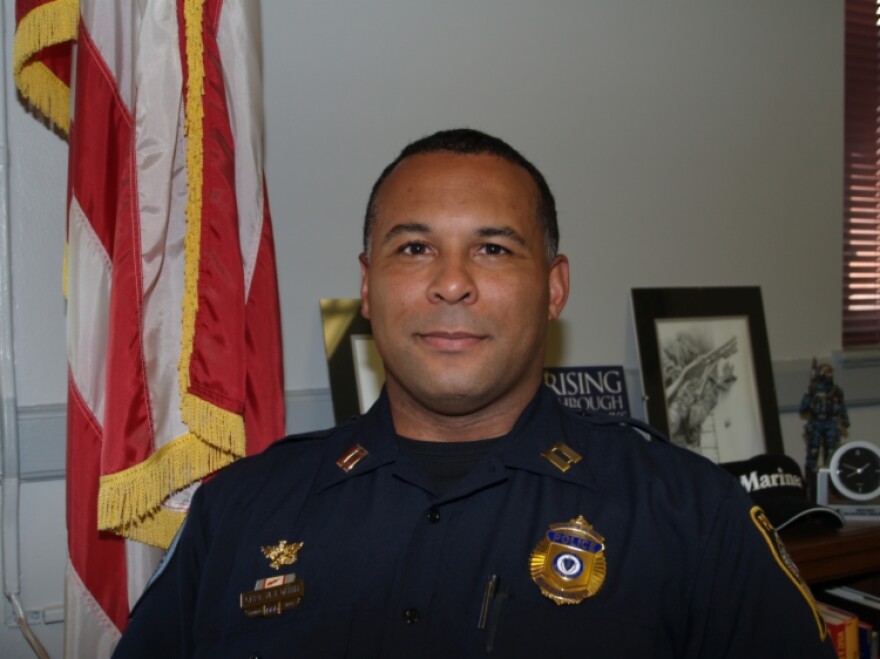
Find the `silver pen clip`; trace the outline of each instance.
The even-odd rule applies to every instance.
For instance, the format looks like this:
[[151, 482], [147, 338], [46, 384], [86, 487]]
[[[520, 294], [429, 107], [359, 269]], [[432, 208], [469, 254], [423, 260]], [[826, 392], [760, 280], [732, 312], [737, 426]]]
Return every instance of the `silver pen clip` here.
[[488, 580], [484, 592], [478, 626], [479, 629], [485, 629], [488, 617], [490, 604], [495, 597], [497, 590], [499, 579], [497, 575], [491, 575]]

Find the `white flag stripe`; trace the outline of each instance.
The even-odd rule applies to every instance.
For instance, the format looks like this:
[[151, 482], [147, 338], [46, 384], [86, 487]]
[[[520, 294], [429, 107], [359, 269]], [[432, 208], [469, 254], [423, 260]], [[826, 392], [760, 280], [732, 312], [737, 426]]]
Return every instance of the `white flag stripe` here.
[[68, 563], [65, 585], [64, 655], [65, 659], [108, 659], [122, 635], [89, 592], [72, 566]]
[[173, 2], [152, 2], [139, 33], [135, 80], [137, 85], [135, 128], [138, 204], [140, 226], [143, 304], [143, 339], [149, 393], [154, 429], [154, 448], [158, 448], [189, 432], [181, 417], [178, 368], [181, 340], [184, 258], [183, 248], [186, 229], [185, 212], [187, 185], [185, 138], [182, 134], [183, 118], [183, 75], [180, 61], [177, 19]]
[[143, 5], [147, 4], [147, 0], [118, 1], [114, 0], [103, 2], [96, 0], [80, 0], [80, 11], [82, 23], [87, 26], [89, 33], [107, 65], [114, 73], [119, 84], [118, 91], [126, 107], [131, 108], [134, 102], [133, 67], [132, 63], [134, 54], [134, 37], [140, 28], [140, 15], [143, 11]]
[[109, 255], [74, 197], [70, 203], [68, 239], [69, 245], [68, 272], [67, 331], [67, 351], [71, 375], [76, 386], [98, 424], [103, 422], [106, 388], [106, 347], [108, 340], [109, 318], [107, 314], [111, 290], [111, 268]]
[[159, 563], [164, 553], [162, 549], [150, 546], [127, 538], [125, 544], [126, 548], [127, 572], [127, 584], [129, 607], [133, 608], [146, 586], [156, 567]]
[[226, 84], [226, 100], [235, 143], [235, 166], [236, 200], [239, 219], [239, 237], [242, 253], [246, 297], [249, 290], [258, 253], [263, 217], [263, 110], [259, 3], [248, 0], [227, 0], [222, 8], [217, 40]]

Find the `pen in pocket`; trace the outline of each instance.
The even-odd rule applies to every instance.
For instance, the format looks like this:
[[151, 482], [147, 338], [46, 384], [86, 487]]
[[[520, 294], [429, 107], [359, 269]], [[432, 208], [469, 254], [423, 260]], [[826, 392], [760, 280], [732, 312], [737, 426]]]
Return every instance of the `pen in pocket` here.
[[486, 629], [486, 652], [491, 653], [494, 648], [494, 642], [503, 601], [509, 597], [509, 591], [505, 590], [499, 590], [500, 578], [496, 575], [491, 575], [488, 580], [485, 588], [478, 625], [478, 629]]

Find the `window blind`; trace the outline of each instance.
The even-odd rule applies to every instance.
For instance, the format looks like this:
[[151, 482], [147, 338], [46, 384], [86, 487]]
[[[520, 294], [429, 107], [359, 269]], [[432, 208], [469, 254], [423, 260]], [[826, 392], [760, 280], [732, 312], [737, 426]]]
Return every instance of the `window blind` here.
[[844, 269], [842, 342], [844, 347], [880, 345], [880, 28], [878, 24], [878, 0], [846, 0], [845, 37], [844, 219], [843, 262]]

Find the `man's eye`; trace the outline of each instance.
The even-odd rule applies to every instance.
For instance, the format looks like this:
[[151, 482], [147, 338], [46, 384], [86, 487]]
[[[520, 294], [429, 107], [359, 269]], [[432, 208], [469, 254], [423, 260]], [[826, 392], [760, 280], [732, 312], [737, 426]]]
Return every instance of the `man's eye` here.
[[416, 256], [423, 255], [427, 253], [428, 249], [427, 245], [420, 243], [407, 243], [400, 248], [400, 253], [408, 255]]
[[496, 256], [511, 254], [510, 250], [498, 244], [490, 243], [491, 244], [486, 244], [481, 247], [481, 251], [487, 255]]

